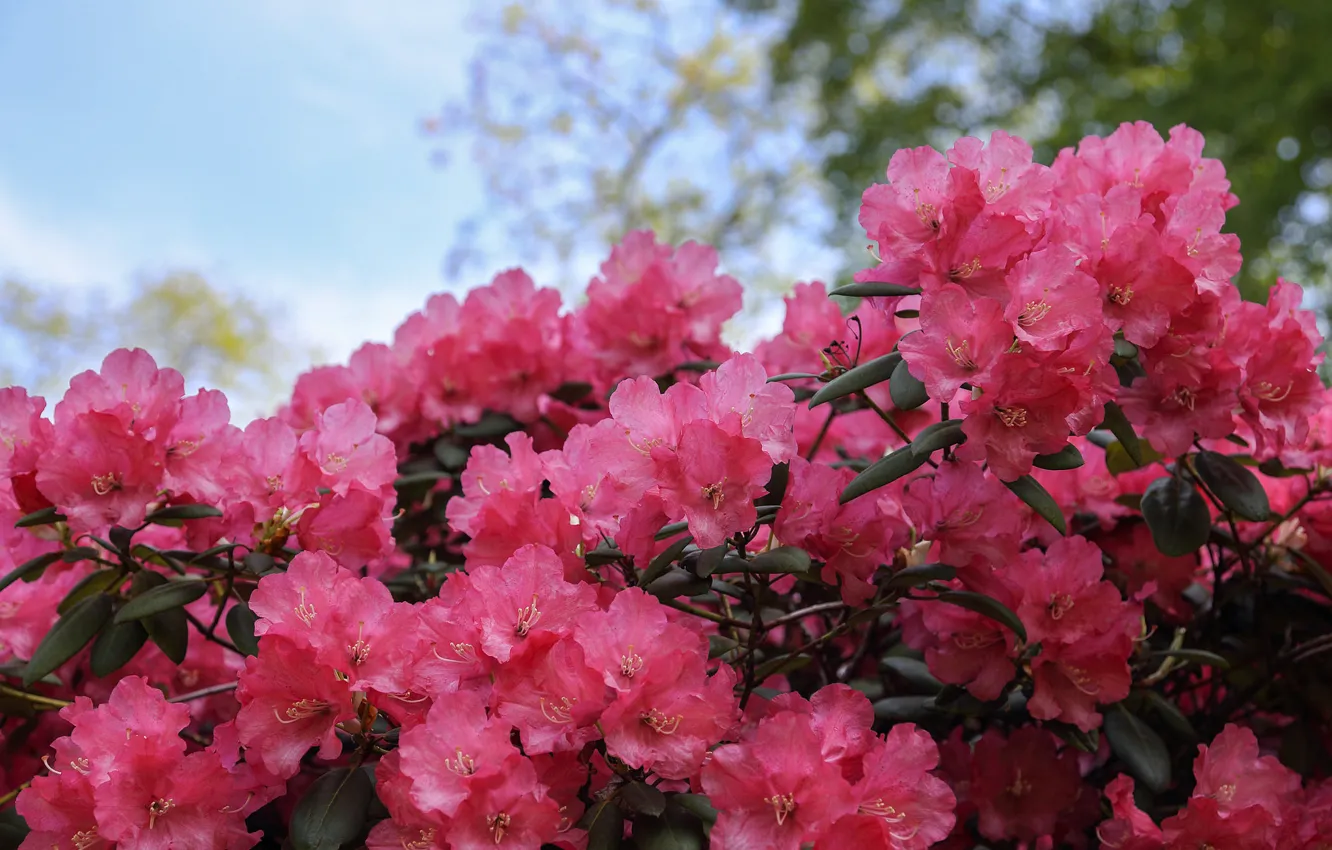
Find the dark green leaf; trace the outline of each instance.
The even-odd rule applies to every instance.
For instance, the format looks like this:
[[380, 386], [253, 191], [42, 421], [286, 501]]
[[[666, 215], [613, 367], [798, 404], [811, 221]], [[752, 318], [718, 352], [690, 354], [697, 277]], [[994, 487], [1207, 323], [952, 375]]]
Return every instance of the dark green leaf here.
[[709, 658], [717, 658], [735, 649], [739, 646], [739, 641], [719, 635], [714, 634], [709, 636]]
[[1030, 475], [1024, 475], [1012, 482], [1004, 482], [1006, 486], [1054, 527], [1062, 535], [1067, 533], [1064, 515], [1060, 507], [1046, 489]]
[[910, 444], [911, 451], [922, 458], [927, 457], [935, 451], [964, 442], [966, 438], [962, 431], [962, 419], [950, 419], [940, 422], [931, 424], [920, 431]]
[[1121, 705], [1105, 714], [1104, 731], [1114, 754], [1123, 761], [1131, 774], [1153, 792], [1159, 793], [1169, 787], [1171, 779], [1171, 764], [1169, 754], [1160, 736], [1144, 722], [1130, 713]]
[[1211, 529], [1211, 515], [1203, 498], [1191, 484], [1176, 476], [1165, 476], [1154, 481], [1148, 487], [1141, 500], [1141, 510], [1157, 548], [1161, 553], [1171, 557], [1185, 556], [1196, 551], [1206, 543]]
[[49, 566], [57, 561], [61, 560], [61, 552], [51, 552], [40, 555], [25, 562], [0, 579], [0, 592], [15, 582], [21, 579], [27, 579], [30, 575], [34, 578], [38, 576]]
[[105, 569], [93, 572], [83, 578], [66, 594], [57, 607], [57, 613], [64, 614], [87, 597], [105, 592], [120, 584], [125, 579], [118, 569]]
[[1150, 690], [1141, 691], [1148, 706], [1173, 730], [1186, 740], [1192, 742], [1197, 740], [1198, 736], [1191, 723], [1175, 704], [1157, 692]]
[[707, 846], [707, 831], [702, 821], [690, 811], [681, 806], [671, 806], [659, 817], [641, 817], [634, 820], [634, 843], [638, 850], [700, 850]]
[[83, 649], [107, 623], [112, 615], [114, 604], [111, 596], [97, 595], [84, 600], [59, 619], [39, 644], [23, 673], [22, 680], [26, 688], [51, 673]]
[[61, 560], [67, 563], [77, 563], [86, 560], [94, 560], [99, 559], [102, 553], [92, 547], [80, 546], [66, 550], [61, 553]]
[[699, 360], [680, 363], [676, 368], [677, 371], [684, 370], [682, 371], [707, 372], [712, 371], [718, 368], [720, 364], [716, 361], [708, 360]]
[[900, 410], [911, 410], [921, 406], [929, 399], [928, 393], [923, 383], [910, 372], [905, 361], [901, 361], [895, 368], [889, 382], [889, 392], [894, 406]]
[[1146, 462], [1142, 452], [1140, 442], [1133, 427], [1119, 405], [1113, 401], [1106, 403], [1102, 427], [1113, 433], [1135, 464], [1140, 467]]
[[17, 850], [23, 843], [30, 831], [26, 822], [12, 806], [0, 811], [0, 850]]
[[93, 643], [91, 653], [91, 668], [94, 675], [98, 677], [109, 676], [129, 662], [145, 644], [149, 635], [140, 621], [131, 621], [126, 623], [113, 623], [102, 631]]
[[361, 769], [337, 768], [323, 775], [312, 784], [292, 813], [289, 836], [295, 850], [333, 850], [346, 846], [358, 837], [364, 824], [368, 807], [374, 795], [374, 788], [368, 773]]
[[925, 463], [926, 458], [912, 451], [910, 445], [895, 451], [871, 465], [849, 482], [839, 498], [840, 504], [846, 504], [854, 499], [888, 484], [901, 477], [913, 472]]
[[916, 587], [932, 581], [946, 581], [956, 576], [956, 569], [950, 565], [940, 564], [924, 564], [905, 568], [892, 575], [886, 583], [887, 587], [897, 589]]
[[1085, 464], [1085, 460], [1076, 446], [1069, 444], [1058, 452], [1045, 455], [1038, 455], [1033, 462], [1034, 466], [1041, 469], [1058, 471], [1075, 469], [1081, 467]]
[[784, 373], [767, 378], [767, 383], [782, 382], [791, 380], [808, 379], [814, 379], [820, 377], [820, 375], [809, 373]]
[[666, 801], [664, 793], [652, 786], [642, 782], [631, 782], [621, 787], [619, 797], [629, 811], [650, 816], [660, 816], [665, 809]]
[[504, 436], [521, 428], [521, 424], [511, 417], [501, 413], [487, 412], [475, 423], [458, 425], [454, 429], [454, 433], [467, 439], [482, 440]]
[[1026, 630], [1019, 618], [1011, 609], [991, 597], [970, 591], [958, 590], [951, 590], [939, 593], [938, 600], [979, 613], [1005, 626], [1015, 633], [1024, 643], [1027, 639]]
[[116, 623], [140, 619], [188, 604], [200, 598], [207, 592], [208, 582], [192, 579], [178, 581], [170, 581], [147, 590], [136, 596], [116, 613]]
[[54, 507], [48, 507], [28, 514], [20, 518], [15, 524], [15, 528], [26, 528], [52, 524], [64, 521], [65, 517]]
[[764, 493], [755, 503], [758, 508], [767, 508], [775, 512], [782, 501], [790, 481], [789, 462], [784, 462], [773, 465]]
[[880, 659], [880, 666], [882, 670], [890, 671], [904, 679], [913, 689], [931, 695], [939, 692], [944, 685], [931, 674], [926, 663], [916, 658], [901, 656], [888, 656]]
[[1194, 457], [1194, 468], [1205, 485], [1225, 507], [1241, 518], [1257, 522], [1267, 520], [1271, 511], [1267, 494], [1255, 475], [1230, 457], [1213, 451], [1201, 451]]
[[144, 626], [150, 638], [172, 662], [178, 665], [182, 663], [187, 655], [190, 629], [185, 610], [181, 606], [145, 618], [140, 621]]
[[1271, 458], [1260, 463], [1258, 466], [1259, 471], [1269, 477], [1294, 477], [1310, 473], [1312, 470], [1304, 468], [1293, 468], [1285, 467], [1278, 458]]
[[1132, 343], [1122, 338], [1115, 338], [1113, 345], [1113, 355], [1123, 359], [1130, 359], [1135, 358], [1138, 354], [1138, 347]]
[[887, 723], [910, 722], [921, 722], [937, 715], [933, 696], [910, 695], [889, 697], [874, 702], [873, 707], [876, 720]]
[[657, 541], [663, 541], [689, 529], [687, 521], [682, 521], [669, 524], [663, 527], [655, 534], [654, 539]]
[[1188, 648], [1170, 649], [1157, 651], [1152, 653], [1152, 657], [1171, 657], [1202, 665], [1216, 667], [1222, 670], [1229, 670], [1231, 665], [1227, 659], [1220, 655], [1205, 650]]
[[759, 554], [745, 564], [745, 570], [749, 572], [769, 574], [807, 573], [812, 563], [809, 554], [801, 548], [790, 546], [781, 546]]
[[809, 407], [813, 408], [821, 404], [850, 395], [890, 379], [902, 359], [901, 354], [895, 351], [861, 364], [841, 374], [820, 388], [809, 402]]
[[1099, 749], [1099, 735], [1097, 730], [1084, 731], [1072, 724], [1058, 722], [1046, 721], [1044, 726], [1070, 745], [1083, 752], [1096, 755]]
[[585, 560], [589, 566], [598, 567], [614, 563], [625, 557], [625, 553], [620, 550], [613, 545], [607, 545], [603, 543], [595, 548], [586, 552]]
[[567, 404], [573, 404], [580, 401], [593, 391], [593, 385], [585, 382], [570, 381], [562, 384], [550, 393], [552, 397]]
[[435, 442], [433, 449], [436, 458], [443, 467], [448, 470], [458, 470], [463, 468], [469, 459], [469, 455], [467, 451], [455, 444], [444, 439], [440, 439]]
[[166, 507], [147, 515], [146, 522], [153, 523], [160, 523], [167, 521], [195, 520], [223, 516], [222, 511], [214, 506], [202, 504], [185, 504]]
[[668, 795], [668, 808], [680, 810], [692, 814], [709, 828], [717, 821], [718, 813], [706, 795], [691, 793], [673, 793]]
[[835, 288], [828, 294], [851, 297], [896, 297], [916, 295], [921, 294], [921, 288], [890, 283], [878, 282], [870, 282], [868, 283], [855, 283]]
[[250, 552], [243, 557], [242, 564], [245, 570], [254, 574], [261, 574], [266, 572], [274, 567], [276, 562], [272, 556], [262, 552]]
[[245, 602], [237, 602], [227, 613], [225, 620], [228, 634], [233, 644], [247, 656], [257, 656], [259, 651], [257, 639], [255, 635], [255, 625], [258, 618]]
[[661, 599], [673, 599], [682, 596], [694, 596], [707, 592], [712, 584], [706, 579], [699, 578], [685, 570], [671, 567], [667, 572], [646, 585], [641, 585], [645, 591]]
[[797, 655], [785, 655], [770, 659], [758, 665], [755, 670], [755, 682], [762, 683], [772, 676], [792, 672], [808, 665], [812, 659], [807, 655], [801, 654]]
[[614, 800], [608, 799], [595, 805], [589, 812], [587, 827], [588, 839], [587, 850], [616, 850], [621, 847], [624, 828], [624, 818], [621, 810]]
[[394, 480], [393, 485], [396, 490], [402, 490], [423, 485], [430, 485], [434, 483], [451, 477], [449, 473], [437, 470], [431, 470], [400, 476]]
[[693, 572], [701, 578], [708, 578], [721, 567], [729, 550], [729, 545], [725, 543], [719, 546], [704, 550], [700, 553]]
[[654, 557], [639, 578], [639, 585], [644, 587], [652, 583], [657, 578], [665, 574], [668, 569], [680, 556], [688, 545], [692, 542], [692, 536], [686, 535], [673, 543]]

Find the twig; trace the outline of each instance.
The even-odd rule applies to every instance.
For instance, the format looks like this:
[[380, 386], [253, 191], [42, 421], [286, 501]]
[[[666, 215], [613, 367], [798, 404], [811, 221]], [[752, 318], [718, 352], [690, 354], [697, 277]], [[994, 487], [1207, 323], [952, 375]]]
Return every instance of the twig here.
[[238, 686], [239, 682], [231, 682], [207, 687], [190, 692], [166, 700], [171, 703], [182, 703], [218, 694], [234, 691]]
[[0, 683], [0, 694], [24, 701], [34, 706], [48, 710], [57, 710], [73, 704], [71, 701], [34, 694], [5, 685]]

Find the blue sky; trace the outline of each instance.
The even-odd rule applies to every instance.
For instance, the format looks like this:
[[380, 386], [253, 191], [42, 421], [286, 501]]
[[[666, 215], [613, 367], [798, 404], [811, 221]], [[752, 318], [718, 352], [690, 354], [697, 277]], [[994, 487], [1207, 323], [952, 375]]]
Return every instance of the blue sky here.
[[404, 315], [445, 285], [439, 267], [457, 221], [480, 205], [482, 188], [464, 166], [443, 170], [430, 162], [431, 145], [419, 133], [419, 122], [445, 100], [460, 95], [467, 81], [466, 0], [234, 0], [217, 4], [148, 0], [96, 3], [51, 0], [39, 3], [0, 3], [0, 270], [74, 295], [86, 287], [124, 287], [134, 276], [180, 265], [200, 270], [218, 285], [241, 289], [282, 312], [289, 333], [339, 360], [364, 339], [387, 339]]

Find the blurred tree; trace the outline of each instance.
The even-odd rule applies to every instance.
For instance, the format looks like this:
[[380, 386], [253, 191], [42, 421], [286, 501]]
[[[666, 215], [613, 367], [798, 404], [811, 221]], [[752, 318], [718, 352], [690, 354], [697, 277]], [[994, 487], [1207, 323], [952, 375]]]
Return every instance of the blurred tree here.
[[189, 391], [202, 386], [224, 390], [243, 406], [271, 406], [282, 383], [280, 364], [290, 360], [267, 314], [246, 296], [225, 292], [192, 271], [178, 271], [138, 281], [125, 299], [112, 301], [104, 291], [79, 292], [75, 299], [68, 290], [42, 288], [13, 279], [0, 284], [0, 351], [5, 352], [0, 367], [0, 385], [20, 384], [37, 393], [59, 396], [71, 375], [85, 368], [96, 368], [105, 353], [117, 347], [141, 347], [150, 351], [161, 365], [174, 367], [184, 373]]
[[736, 7], [783, 21], [784, 33], [772, 51], [777, 86], [817, 87], [819, 112], [811, 138], [827, 153], [822, 167], [837, 196], [836, 242], [853, 235], [860, 194], [869, 182], [879, 180], [894, 149], [925, 144], [947, 145], [958, 136], [1004, 126], [1028, 136], [1043, 161], [1087, 134], [1106, 133], [1123, 121], [1148, 120], [1162, 130], [1183, 122], [1205, 133], [1209, 154], [1223, 159], [1241, 204], [1227, 216], [1249, 260], [1240, 283], [1247, 295], [1258, 295], [1278, 272], [1307, 283], [1326, 284], [1332, 256], [1328, 187], [1332, 184], [1332, 57], [1324, 38], [1332, 29], [1332, 4], [1324, 0], [1063, 0], [727, 0]]
[[426, 125], [444, 147], [465, 136], [486, 184], [492, 207], [467, 223], [445, 265], [452, 278], [490, 253], [511, 261], [559, 263], [565, 284], [581, 287], [610, 242], [634, 228], [651, 227], [667, 240], [698, 239], [718, 246], [730, 271], [753, 283], [782, 266], [773, 257], [793, 246], [792, 233], [825, 231], [828, 202], [806, 136], [814, 109], [798, 85], [773, 92], [767, 54], [777, 31], [774, 21], [746, 17], [716, 0], [530, 0], [495, 7], [478, 3], [473, 25], [477, 34], [470, 91], [464, 102], [449, 104]]

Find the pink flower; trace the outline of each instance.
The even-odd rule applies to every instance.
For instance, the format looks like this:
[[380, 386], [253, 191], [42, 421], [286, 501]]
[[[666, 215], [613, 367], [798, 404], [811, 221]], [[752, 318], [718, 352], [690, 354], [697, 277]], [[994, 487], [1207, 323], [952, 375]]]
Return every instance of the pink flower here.
[[583, 650], [575, 641], [544, 631], [527, 638], [527, 650], [499, 667], [492, 702], [495, 714], [516, 727], [522, 739], [524, 752], [530, 754], [576, 750], [601, 735], [594, 725], [613, 697], [613, 692], [605, 685], [600, 672], [587, 664]]
[[669, 779], [684, 780], [696, 775], [710, 748], [727, 735], [736, 718], [736, 700], [733, 693], [738, 678], [731, 666], [721, 665], [712, 676], [705, 675], [702, 658], [692, 665], [683, 657], [676, 656], [668, 661], [682, 666], [677, 677], [665, 678], [674, 671], [657, 669], [657, 675], [616, 696], [597, 721], [603, 731], [608, 752], [627, 764]]
[[55, 416], [58, 426], [81, 414], [92, 413], [108, 414], [118, 420], [124, 431], [152, 442], [158, 441], [168, 433], [179, 417], [181, 400], [184, 395], [184, 381], [180, 373], [170, 368], [159, 369], [152, 356], [142, 349], [118, 349], [105, 357], [100, 372], [86, 371], [73, 377], [64, 398], [56, 405]]
[[1071, 333], [1096, 326], [1101, 322], [1097, 282], [1077, 268], [1077, 257], [1068, 249], [1058, 244], [1033, 252], [1014, 266], [1006, 280], [1011, 295], [1003, 316], [1012, 323], [1015, 337], [1039, 351], [1056, 351], [1062, 349]]
[[78, 531], [100, 531], [113, 524], [132, 527], [142, 524], [149, 505], [156, 498], [163, 479], [164, 450], [127, 429], [120, 418], [109, 413], [86, 412], [62, 416], [57, 426], [51, 451], [40, 460], [36, 482], [42, 493], [56, 505]]
[[886, 738], [875, 738], [873, 745], [864, 756], [863, 777], [853, 788], [860, 802], [856, 812], [839, 819], [818, 848], [835, 848], [857, 846], [849, 843], [853, 839], [868, 843], [858, 845], [890, 848], [894, 850], [924, 850], [947, 837], [955, 822], [955, 797], [948, 784], [930, 772], [939, 765], [939, 748], [927, 733], [911, 724], [893, 726]]
[[1038, 361], [1023, 355], [1014, 354], [1003, 357], [979, 397], [961, 402], [961, 409], [966, 415], [962, 428], [968, 440], [957, 448], [957, 456], [964, 460], [985, 460], [999, 479], [1011, 481], [1029, 472], [1035, 455], [1058, 452], [1066, 444], [1070, 431], [1068, 419], [1081, 406], [1079, 388], [1063, 374], [1053, 374]]
[[674, 451], [661, 447], [653, 448], [652, 457], [666, 510], [673, 516], [684, 516], [698, 545], [703, 548], [718, 547], [730, 534], [750, 528], [758, 517], [752, 500], [762, 494], [770, 475], [771, 461], [758, 440], [736, 435], [707, 420], [696, 420], [683, 427], [678, 448]]
[[320, 758], [330, 759], [340, 754], [342, 748], [335, 729], [337, 723], [353, 718], [351, 688], [331, 669], [310, 663], [308, 654], [277, 636], [260, 639], [260, 657], [247, 659], [237, 695], [241, 705], [236, 721], [240, 741], [265, 770], [284, 778], [294, 775], [309, 748], [318, 745]]
[[197, 394], [183, 398], [180, 407], [180, 417], [164, 439], [166, 449], [164, 487], [177, 496], [186, 495], [206, 504], [221, 505], [242, 485], [246, 472], [244, 456], [241, 449], [242, 433], [230, 423], [230, 411], [224, 394], [218, 391], [200, 390]]
[[1251, 730], [1228, 723], [1222, 732], [1208, 745], [1200, 745], [1194, 768], [1197, 784], [1193, 795], [1213, 798], [1222, 817], [1233, 816], [1252, 806], [1263, 808], [1278, 825], [1284, 818], [1294, 816], [1301, 802], [1301, 777], [1270, 755], [1259, 755], [1258, 741]]
[[29, 397], [25, 389], [18, 387], [0, 388], [0, 477], [11, 477], [35, 471], [39, 459], [49, 448], [54, 436], [54, 425], [42, 416], [46, 403], [42, 397]]
[[795, 453], [796, 446], [792, 428], [796, 409], [792, 390], [783, 383], [767, 383], [768, 376], [760, 362], [752, 355], [745, 354], [730, 358], [713, 371], [701, 376], [698, 385], [707, 398], [708, 417], [727, 430], [759, 441], [773, 463], [789, 461]]
[[516, 769], [523, 757], [510, 740], [511, 724], [487, 716], [485, 701], [474, 693], [459, 692], [440, 696], [436, 699], [425, 722], [402, 733], [400, 747], [403, 774], [411, 780], [411, 800], [421, 810], [451, 817], [468, 797], [476, 784]]
[[821, 741], [809, 717], [791, 712], [779, 712], [761, 721], [751, 740], [720, 746], [702, 770], [702, 785], [720, 814], [711, 834], [712, 845], [720, 850], [763, 847], [775, 850], [796, 850], [804, 843], [817, 841], [837, 819], [855, 810], [856, 796], [837, 765], [828, 762], [820, 755]]
[[921, 308], [922, 333], [906, 335], [898, 345], [913, 375], [924, 382], [931, 396], [941, 401], [951, 401], [964, 382], [982, 386], [989, 383], [991, 374], [1013, 342], [1012, 328], [1004, 318], [1002, 304], [989, 298], [973, 298], [960, 286], [947, 284], [923, 296]]
[[1101, 550], [1083, 537], [1060, 537], [1048, 549], [1040, 561], [1021, 561], [1037, 568], [1022, 570], [1015, 579], [1022, 589], [1023, 598], [1017, 612], [1028, 632], [1028, 639], [1032, 644], [1053, 641], [1071, 644], [1091, 635], [1111, 630], [1136, 613], [1128, 610], [1114, 585], [1102, 579], [1103, 571]]
[[1016, 673], [1012, 657], [1016, 639], [1012, 633], [991, 619], [977, 613], [944, 603], [919, 603], [905, 600], [902, 604], [903, 620], [903, 640], [908, 646], [923, 651], [931, 673], [945, 683], [963, 685], [977, 698], [983, 700], [997, 699]]
[[1127, 660], [1133, 649], [1132, 637], [1126, 630], [1113, 630], [1100, 635], [1085, 638], [1076, 643], [1043, 645], [1041, 652], [1031, 664], [1036, 688], [1027, 705], [1032, 717], [1043, 720], [1060, 720], [1086, 731], [1101, 726], [1101, 715], [1095, 710], [1098, 705], [1115, 703], [1127, 697], [1132, 683]]
[[300, 439], [301, 448], [319, 468], [322, 474], [321, 485], [344, 497], [353, 484], [372, 492], [389, 486], [397, 476], [395, 451], [388, 439], [376, 433], [376, 417], [369, 407], [360, 401], [348, 401], [333, 405], [317, 415], [314, 428], [304, 433]]
[[448, 828], [447, 839], [450, 850], [492, 850], [496, 847], [536, 848], [554, 839], [561, 829], [561, 815], [557, 803], [547, 795], [546, 790], [539, 782], [530, 760], [520, 757], [505, 771], [475, 781], [467, 798], [459, 807]]

